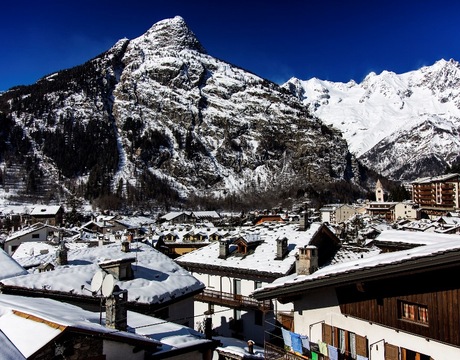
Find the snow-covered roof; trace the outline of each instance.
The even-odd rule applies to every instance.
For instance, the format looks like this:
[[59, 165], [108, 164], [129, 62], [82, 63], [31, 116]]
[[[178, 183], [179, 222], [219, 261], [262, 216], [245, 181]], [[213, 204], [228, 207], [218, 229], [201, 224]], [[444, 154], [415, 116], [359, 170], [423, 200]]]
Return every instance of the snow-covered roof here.
[[56, 215], [61, 208], [62, 207], [58, 205], [54, 205], [48, 206], [40, 205], [35, 207], [34, 207], [31, 213], [32, 216], [43, 215]]
[[250, 359], [264, 359], [264, 349], [256, 345], [253, 346], [253, 354], [250, 354], [248, 350], [248, 343], [245, 341], [233, 338], [223, 337], [216, 337], [215, 339], [220, 341], [222, 344], [222, 346], [216, 348], [216, 351], [221, 354], [226, 354], [236, 356], [239, 358]]
[[9, 242], [13, 240], [21, 237], [28, 234], [35, 232], [44, 228], [47, 228], [54, 231], [60, 230], [56, 227], [45, 224], [39, 222], [27, 227], [25, 227], [15, 232], [8, 237], [5, 241], [5, 242]]
[[[266, 223], [265, 224], [249, 228], [235, 237], [244, 236], [252, 236], [263, 241], [253, 250], [255, 251], [244, 256], [235, 256], [231, 254], [225, 259], [219, 257], [219, 243], [215, 242], [211, 244], [181, 256], [175, 260], [185, 267], [195, 266], [210, 266], [219, 267], [222, 271], [231, 270], [242, 270], [263, 273], [270, 276], [282, 276], [288, 274], [292, 269], [295, 263], [296, 248], [307, 246], [322, 225], [318, 223], [312, 224], [310, 228], [306, 231], [298, 231], [298, 225], [293, 224], [273, 223], [270, 224]], [[288, 254], [281, 260], [274, 260], [277, 256], [276, 251], [276, 239], [284, 237], [288, 238]], [[232, 250], [232, 246], [230, 246], [230, 251]]]
[[[58, 248], [58, 245], [53, 245], [46, 242], [35, 241], [37, 242], [25, 242], [21, 243], [12, 256], [15, 259], [28, 258], [35, 255], [42, 254], [54, 254]], [[88, 247], [88, 243], [66, 242], [66, 247], [70, 250], [78, 248], [84, 248]]]
[[164, 220], [169, 221], [180, 216], [184, 214], [187, 215], [186, 213], [182, 212], [170, 212], [166, 214], [160, 217], [160, 218]]
[[81, 329], [103, 335], [110, 335], [110, 339], [117, 339], [122, 342], [128, 339], [138, 341], [144, 343], [150, 343], [154, 347], [162, 344], [158, 341], [154, 340], [141, 335], [107, 328], [99, 324], [99, 318], [100, 314], [87, 311], [73, 305], [49, 299], [24, 297], [11, 295], [0, 294], [0, 329], [10, 340], [23, 355], [25, 357], [29, 357], [69, 328]]
[[135, 329], [136, 333], [162, 342], [162, 349], [154, 353], [157, 355], [171, 350], [212, 342], [210, 340], [205, 339], [203, 334], [191, 328], [181, 325], [138, 313], [134, 312], [128, 312], [128, 324], [130, 327]]
[[437, 244], [441, 242], [447, 241], [451, 241], [456, 239], [460, 245], [460, 235], [456, 235], [427, 232], [414, 232], [395, 230], [385, 230], [378, 235], [374, 240], [370, 240], [365, 244], [368, 245], [374, 242], [381, 242], [399, 244], [408, 244], [416, 246], [433, 244]]
[[220, 218], [219, 214], [215, 211], [194, 211], [192, 215], [199, 219], [204, 218], [211, 218], [218, 219]]
[[128, 290], [128, 301], [146, 305], [162, 304], [189, 296], [205, 286], [171, 259], [149, 246], [141, 243], [131, 244], [131, 251], [127, 253], [121, 251], [121, 246], [117, 244], [68, 250], [68, 264], [61, 266], [56, 263], [54, 253], [39, 255], [18, 259], [19, 263], [26, 267], [40, 263], [52, 263], [56, 268], [52, 271], [40, 273], [36, 271], [29, 274], [3, 280], [4, 286], [14, 286], [39, 291], [71, 293], [73, 295], [92, 297], [91, 292], [81, 288], [83, 284], [89, 290], [93, 275], [100, 270], [99, 263], [108, 260], [136, 257], [136, 262], [132, 264], [134, 276], [133, 280], [117, 280], [114, 285], [118, 285], [122, 289]]
[[140, 227], [153, 225], [156, 223], [153, 219], [143, 216], [130, 216], [128, 217], [124, 217], [120, 219], [115, 220], [115, 222], [123, 225], [129, 228], [140, 228]]
[[0, 280], [21, 275], [25, 275], [27, 272], [20, 264], [8, 255], [4, 250], [0, 249]]
[[[451, 238], [446, 238], [441, 241], [426, 241], [427, 245], [412, 248], [394, 252], [380, 253], [374, 256], [365, 257], [360, 259], [334, 264], [321, 268], [313, 273], [308, 275], [302, 275], [294, 274], [283, 277], [276, 280], [274, 282], [254, 291], [256, 299], [262, 293], [269, 293], [272, 291], [281, 291], [288, 293], [290, 288], [298, 286], [309, 287], [316, 287], [327, 284], [340, 284], [343, 280], [345, 276], [365, 279], [366, 274], [375, 274], [380, 273], [389, 275], [392, 268], [396, 272], [400, 271], [405, 266], [414, 269], [423, 269], [429, 266], [436, 265], [436, 257], [449, 257], [450, 260], [454, 259], [457, 264], [460, 259], [460, 240], [459, 236], [440, 234], [429, 234]], [[414, 242], [415, 235], [420, 235], [417, 233], [400, 231], [400, 239], [407, 243]], [[445, 264], [445, 258], [437, 261], [443, 261]]]

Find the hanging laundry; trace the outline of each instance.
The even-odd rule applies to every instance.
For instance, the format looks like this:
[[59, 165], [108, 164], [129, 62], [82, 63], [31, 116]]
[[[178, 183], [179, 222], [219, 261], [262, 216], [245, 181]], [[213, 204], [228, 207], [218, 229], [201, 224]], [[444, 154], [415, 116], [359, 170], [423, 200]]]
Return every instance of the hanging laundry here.
[[368, 357], [363, 356], [359, 355], [357, 355], [356, 358], [358, 360], [369, 360]]
[[326, 356], [328, 356], [328, 350], [327, 343], [321, 342], [323, 341], [318, 341], [318, 344], [320, 353]]
[[338, 360], [338, 349], [335, 347], [331, 345], [327, 345], [328, 351], [328, 355], [330, 360]]
[[302, 335], [300, 337], [302, 344], [303, 348], [307, 351], [310, 351], [310, 342], [308, 336]]
[[312, 352], [311, 355], [311, 359], [314, 360], [318, 360], [318, 354], [316, 352]]
[[301, 337], [300, 339], [300, 334], [294, 333], [295, 332], [290, 332], [291, 342], [291, 349], [295, 352], [301, 354], [303, 353], [302, 346]]
[[283, 339], [284, 341], [284, 345], [290, 348], [292, 347], [291, 342], [291, 336], [289, 331], [283, 328], [281, 328], [282, 332]]

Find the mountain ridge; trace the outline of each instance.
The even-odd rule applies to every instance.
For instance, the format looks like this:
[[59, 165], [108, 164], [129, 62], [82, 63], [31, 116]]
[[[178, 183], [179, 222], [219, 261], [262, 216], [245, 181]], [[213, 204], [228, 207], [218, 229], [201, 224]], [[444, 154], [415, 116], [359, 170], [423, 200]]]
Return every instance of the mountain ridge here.
[[[302, 193], [317, 183], [319, 192], [324, 184], [348, 181], [364, 190], [366, 181], [365, 171], [349, 153], [347, 145], [340, 133], [317, 118], [289, 91], [263, 78], [208, 55], [182, 18], [176, 17], [156, 23], [144, 34], [132, 40], [122, 39], [106, 52], [78, 67], [57, 72], [40, 79], [35, 85], [14, 88], [0, 95], [0, 114], [9, 126], [3, 129], [7, 146], [1, 154], [3, 162], [8, 156], [16, 161], [34, 159], [27, 176], [37, 183], [45, 173], [63, 186], [68, 193], [83, 195], [89, 199], [113, 196], [131, 202], [156, 200], [168, 204], [191, 196], [222, 197], [232, 194], [256, 194], [281, 187]], [[16, 139], [11, 136], [13, 130], [19, 133]]]
[[[350, 147], [350, 151], [366, 164], [385, 176], [398, 180], [410, 181], [417, 177], [437, 175], [456, 162], [460, 147], [455, 137], [460, 126], [460, 64], [452, 58], [448, 61], [441, 59], [432, 65], [401, 74], [385, 71], [378, 75], [374, 73], [368, 74], [362, 82], [334, 83], [313, 78], [305, 81], [293, 78], [282, 86], [288, 89], [326, 123], [341, 130]], [[417, 132], [430, 120], [441, 128], [449, 126], [451, 136], [447, 136], [449, 132], [445, 132], [444, 140], [435, 136], [436, 132], [428, 136], [433, 145], [431, 149], [422, 146], [421, 141], [427, 141], [427, 137], [417, 136]], [[412, 152], [414, 165], [411, 169], [406, 164], [395, 160], [402, 158], [409, 159], [398, 144], [404, 139], [411, 143], [404, 149], [423, 149], [427, 152]], [[385, 161], [374, 162], [376, 158], [383, 159], [378, 153], [384, 146], [386, 150]], [[407, 136], [408, 132], [413, 133], [412, 139]], [[423, 166], [416, 166], [415, 163], [423, 163]]]

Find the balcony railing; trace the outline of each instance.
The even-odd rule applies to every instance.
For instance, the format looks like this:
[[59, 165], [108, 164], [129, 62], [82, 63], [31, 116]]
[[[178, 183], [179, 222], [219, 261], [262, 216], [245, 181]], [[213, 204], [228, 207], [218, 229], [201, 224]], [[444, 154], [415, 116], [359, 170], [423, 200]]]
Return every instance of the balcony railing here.
[[201, 294], [195, 295], [194, 299], [201, 302], [210, 303], [224, 306], [236, 309], [243, 310], [248, 310], [250, 309], [255, 310], [268, 311], [272, 310], [271, 304], [271, 300], [262, 301], [258, 301], [250, 297], [241, 295], [217, 291], [213, 290], [205, 289]]
[[286, 351], [286, 350], [276, 346], [270, 343], [265, 342], [264, 348], [265, 358], [267, 360], [301, 360], [310, 359], [306, 356], [305, 356], [291, 352]]

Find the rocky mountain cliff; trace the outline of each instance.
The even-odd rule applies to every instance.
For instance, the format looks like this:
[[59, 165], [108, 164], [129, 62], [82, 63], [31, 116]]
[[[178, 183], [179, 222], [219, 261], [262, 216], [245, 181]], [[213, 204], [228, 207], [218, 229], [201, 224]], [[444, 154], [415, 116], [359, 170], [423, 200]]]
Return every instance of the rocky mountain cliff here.
[[339, 132], [312, 115], [307, 106], [285, 89], [244, 70], [208, 55], [182, 18], [177, 17], [157, 23], [143, 35], [133, 40], [122, 39], [108, 51], [80, 66], [46, 76], [33, 85], [13, 88], [0, 96], [0, 113], [3, 177], [7, 176], [14, 163], [29, 162], [22, 179], [32, 191], [39, 188], [45, 179], [52, 179], [69, 192], [83, 194], [89, 199], [113, 196], [132, 202], [153, 199], [167, 203], [194, 196], [222, 196], [232, 194], [255, 194], [261, 191], [281, 188], [302, 191], [315, 184], [327, 184], [345, 180], [355, 184], [363, 184], [363, 171], [348, 150], [347, 144]]
[[438, 175], [457, 162], [460, 151], [460, 64], [456, 61], [441, 60], [430, 66], [426, 66], [421, 69], [402, 74], [385, 71], [380, 74], [371, 73], [359, 84], [353, 81], [346, 83], [336, 83], [314, 79], [303, 81], [293, 78], [283, 85], [299, 98], [304, 104], [309, 106], [311, 112], [327, 123], [341, 130], [352, 151], [362, 162], [385, 176], [398, 180], [413, 180], [418, 177]]

